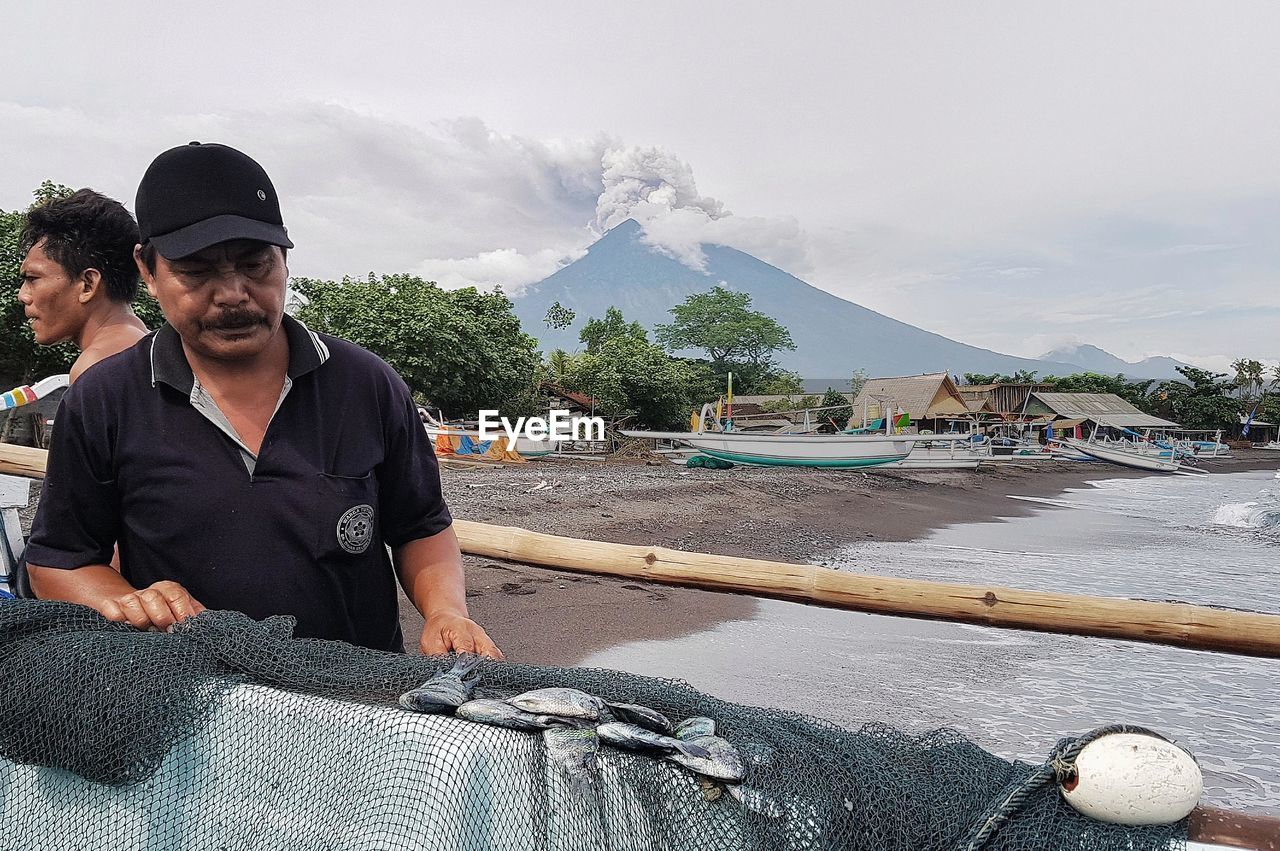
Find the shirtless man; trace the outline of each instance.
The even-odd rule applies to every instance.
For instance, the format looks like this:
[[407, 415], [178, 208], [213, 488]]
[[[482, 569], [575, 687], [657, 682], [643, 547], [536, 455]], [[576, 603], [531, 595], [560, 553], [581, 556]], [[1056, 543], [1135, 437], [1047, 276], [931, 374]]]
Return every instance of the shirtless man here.
[[81, 351], [69, 373], [72, 383], [90, 366], [133, 345], [149, 331], [131, 308], [139, 280], [132, 252], [140, 234], [132, 217], [120, 203], [89, 189], [82, 189], [67, 198], [56, 199], [29, 211], [19, 244], [28, 250], [21, 267], [22, 284], [18, 294], [38, 344], [47, 346], [71, 340]]

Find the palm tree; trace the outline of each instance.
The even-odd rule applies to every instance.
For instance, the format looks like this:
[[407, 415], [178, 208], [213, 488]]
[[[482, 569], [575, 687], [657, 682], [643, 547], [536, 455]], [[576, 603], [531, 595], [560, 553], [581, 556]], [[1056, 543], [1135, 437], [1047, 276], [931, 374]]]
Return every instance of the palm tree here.
[[1256, 360], [1249, 360], [1246, 364], [1246, 377], [1249, 382], [1251, 398], [1256, 398], [1257, 394], [1260, 393], [1263, 384], [1264, 366], [1262, 363]]
[[1239, 398], [1244, 399], [1244, 390], [1246, 379], [1246, 373], [1248, 365], [1247, 361], [1243, 358], [1239, 358], [1231, 363], [1231, 367], [1235, 372], [1234, 378], [1238, 391]]

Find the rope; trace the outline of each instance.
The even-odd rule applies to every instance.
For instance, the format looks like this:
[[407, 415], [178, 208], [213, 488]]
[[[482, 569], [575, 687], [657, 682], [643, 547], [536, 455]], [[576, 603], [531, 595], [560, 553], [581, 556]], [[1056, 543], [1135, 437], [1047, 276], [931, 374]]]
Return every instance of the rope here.
[[1015, 815], [1036, 792], [1053, 780], [1061, 785], [1076, 779], [1075, 762], [1081, 751], [1089, 744], [1105, 736], [1118, 733], [1142, 734], [1169, 741], [1165, 736], [1143, 727], [1123, 724], [1115, 724], [1098, 728], [1078, 738], [1061, 740], [1050, 754], [1048, 760], [1023, 780], [1007, 787], [984, 821], [970, 833], [967, 840], [957, 846], [957, 851], [980, 851], [997, 831]]

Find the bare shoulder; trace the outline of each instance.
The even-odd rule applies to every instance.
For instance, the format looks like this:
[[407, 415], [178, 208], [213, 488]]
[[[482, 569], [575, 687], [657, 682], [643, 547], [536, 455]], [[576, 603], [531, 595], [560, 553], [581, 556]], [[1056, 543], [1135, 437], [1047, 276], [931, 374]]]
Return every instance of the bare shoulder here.
[[99, 362], [131, 347], [149, 334], [148, 330], [130, 325], [121, 325], [103, 329], [80, 354], [69, 371], [69, 380], [72, 384], [88, 369]]

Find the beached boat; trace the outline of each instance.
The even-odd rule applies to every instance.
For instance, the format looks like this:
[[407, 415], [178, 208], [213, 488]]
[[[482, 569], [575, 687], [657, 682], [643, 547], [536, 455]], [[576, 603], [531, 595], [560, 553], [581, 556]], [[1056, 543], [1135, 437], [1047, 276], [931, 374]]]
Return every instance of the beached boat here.
[[1265, 444], [1255, 444], [1253, 448], [1261, 450], [1265, 450], [1280, 451], [1280, 441], [1271, 441]]
[[739, 432], [666, 432], [626, 430], [621, 432], [626, 437], [673, 441], [689, 446], [705, 455], [737, 463], [764, 466], [796, 466], [842, 468], [857, 468], [883, 465], [907, 459], [915, 440], [926, 439], [915, 435], [792, 434]]
[[1060, 438], [1059, 442], [1089, 457], [1136, 469], [1160, 472], [1177, 472], [1183, 469], [1183, 465], [1172, 457], [1170, 453], [1161, 453], [1157, 447], [1151, 451], [1145, 451], [1142, 445], [1121, 441], [1105, 442], [1086, 441], [1073, 438]]
[[897, 469], [976, 470], [985, 461], [992, 460], [992, 447], [988, 441], [976, 445], [968, 436], [952, 438], [931, 436], [927, 441], [919, 441], [915, 443], [906, 459], [891, 463], [885, 466]]

